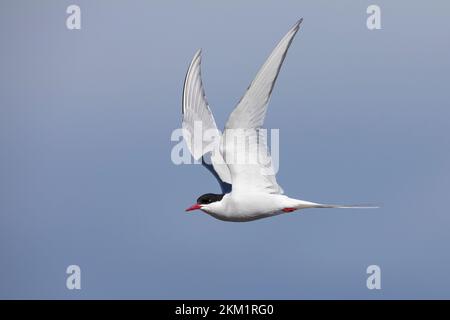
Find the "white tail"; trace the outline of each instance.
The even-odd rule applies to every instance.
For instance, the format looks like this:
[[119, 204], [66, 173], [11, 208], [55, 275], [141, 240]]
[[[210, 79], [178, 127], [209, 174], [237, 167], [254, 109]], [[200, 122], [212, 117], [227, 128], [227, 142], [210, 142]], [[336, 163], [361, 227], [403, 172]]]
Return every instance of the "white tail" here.
[[294, 206], [296, 209], [315, 208], [339, 208], [366, 209], [372, 209], [379, 208], [379, 206], [373, 205], [364, 204], [354, 205], [345, 205], [327, 204], [323, 204], [317, 203], [301, 200], [296, 200], [296, 205]]
[[325, 204], [319, 204], [316, 206], [313, 207], [316, 208], [347, 208], [366, 209], [371, 209], [380, 208], [379, 206], [369, 205], [343, 205]]

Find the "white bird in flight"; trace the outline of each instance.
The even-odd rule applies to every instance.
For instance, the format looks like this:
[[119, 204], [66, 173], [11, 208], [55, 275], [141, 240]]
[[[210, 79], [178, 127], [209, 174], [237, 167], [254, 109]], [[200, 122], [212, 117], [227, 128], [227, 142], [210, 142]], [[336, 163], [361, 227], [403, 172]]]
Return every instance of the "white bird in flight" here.
[[[272, 162], [264, 138], [259, 133], [263, 125], [269, 99], [277, 77], [289, 47], [300, 26], [302, 18], [286, 33], [261, 68], [234, 110], [230, 115], [222, 134], [218, 130], [204, 93], [202, 84], [200, 67], [201, 61], [201, 50], [197, 51], [188, 69], [184, 84], [182, 103], [182, 118], [183, 136], [191, 153], [196, 160], [202, 159], [202, 163], [216, 178], [221, 186], [223, 194], [216, 194], [210, 193], [200, 196], [195, 204], [185, 211], [190, 211], [199, 209], [215, 218], [226, 221], [241, 222], [250, 221], [308, 208], [377, 208], [372, 206], [340, 205], [323, 204], [291, 198], [283, 194], [283, 190], [277, 183], [274, 173], [267, 170], [266, 164]], [[219, 138], [217, 143], [213, 144], [213, 150], [208, 149], [209, 141], [204, 141], [203, 136], [207, 130], [215, 132]], [[259, 162], [229, 161], [240, 155], [246, 159], [251, 158], [259, 158]], [[194, 140], [200, 137], [194, 136], [196, 121], [201, 123], [200, 144]], [[207, 163], [204, 158], [206, 154], [210, 155], [211, 164]], [[241, 139], [225, 139], [231, 134]]]

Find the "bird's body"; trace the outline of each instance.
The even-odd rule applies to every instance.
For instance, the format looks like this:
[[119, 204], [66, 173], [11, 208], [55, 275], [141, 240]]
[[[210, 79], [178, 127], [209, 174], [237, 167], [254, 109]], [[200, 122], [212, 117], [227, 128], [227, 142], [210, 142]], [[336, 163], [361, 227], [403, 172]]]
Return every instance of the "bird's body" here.
[[220, 220], [238, 222], [250, 221], [259, 219], [279, 214], [281, 211], [283, 203], [287, 201], [286, 196], [269, 194], [260, 192], [247, 193], [243, 192], [233, 192], [225, 194], [221, 201], [213, 203], [207, 208], [204, 211], [208, 213], [212, 216]]
[[245, 192], [233, 191], [230, 193], [224, 195], [221, 201], [213, 202], [207, 208], [201, 209], [203, 210], [212, 216], [220, 220], [236, 222], [245, 222], [270, 217], [304, 208], [311, 208], [319, 205], [314, 203], [290, 198], [284, 195], [278, 194], [270, 194], [262, 192]]
[[[327, 205], [306, 201], [294, 199], [284, 195], [282, 189], [277, 182], [264, 136], [260, 131], [263, 125], [268, 103], [272, 90], [288, 49], [303, 20], [299, 20], [287, 33], [278, 44], [264, 64], [230, 116], [222, 133], [218, 130], [205, 96], [200, 73], [201, 50], [196, 53], [189, 67], [184, 84], [183, 95], [183, 135], [191, 153], [196, 160], [202, 158], [203, 165], [215, 176], [222, 188], [223, 195], [205, 194], [198, 199], [196, 204], [186, 210], [190, 211], [199, 209], [220, 220], [238, 222], [251, 221], [307, 208], [336, 208], [363, 207], [355, 206]], [[210, 154], [211, 165], [203, 160], [205, 154]], [[218, 138], [212, 144], [205, 136]]]

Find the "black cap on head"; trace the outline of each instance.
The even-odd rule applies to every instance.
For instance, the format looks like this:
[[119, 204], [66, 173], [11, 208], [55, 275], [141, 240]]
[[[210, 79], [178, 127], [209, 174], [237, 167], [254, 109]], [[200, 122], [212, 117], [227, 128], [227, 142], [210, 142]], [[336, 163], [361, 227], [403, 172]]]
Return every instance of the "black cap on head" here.
[[221, 201], [224, 195], [222, 194], [216, 194], [208, 193], [201, 196], [197, 199], [197, 204], [209, 204], [214, 202]]

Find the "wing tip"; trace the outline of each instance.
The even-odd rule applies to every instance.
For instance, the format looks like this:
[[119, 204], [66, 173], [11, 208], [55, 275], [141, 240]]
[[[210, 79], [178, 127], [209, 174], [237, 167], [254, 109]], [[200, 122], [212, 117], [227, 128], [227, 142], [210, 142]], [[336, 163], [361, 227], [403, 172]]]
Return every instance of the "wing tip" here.
[[292, 31], [296, 33], [299, 29], [301, 24], [302, 24], [303, 20], [303, 18], [300, 18], [294, 25], [291, 29], [292, 29]]
[[188, 69], [188, 73], [187, 71], [188, 74], [194, 66], [201, 63], [201, 60], [202, 50], [200, 47], [195, 53], [193, 58]]
[[193, 58], [192, 59], [185, 77], [183, 88], [182, 111], [181, 109], [181, 112], [183, 116], [185, 113], [184, 98], [184, 94], [187, 80], [189, 75], [191, 71], [194, 67], [196, 64], [200, 65], [201, 61], [202, 48], [199, 48], [195, 53]]
[[198, 60], [196, 59], [201, 58], [202, 52], [202, 48], [199, 48], [196, 52], [194, 56], [193, 61]]

